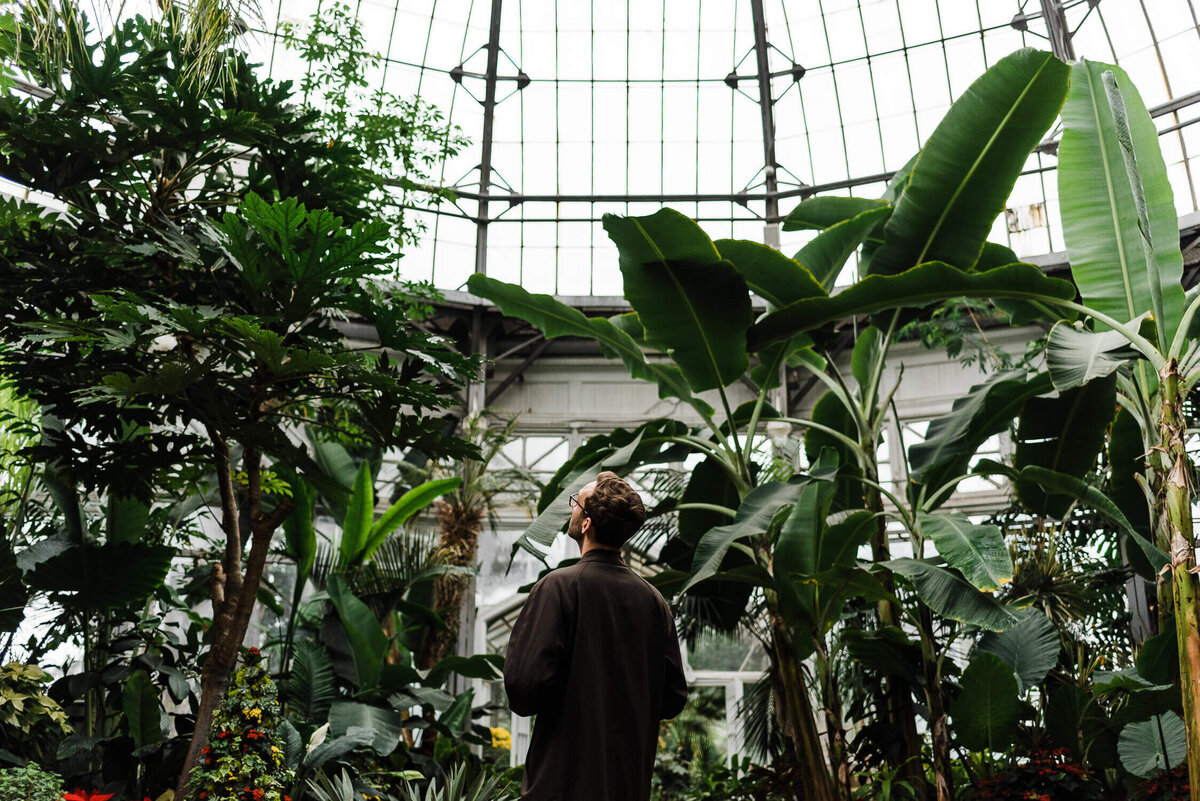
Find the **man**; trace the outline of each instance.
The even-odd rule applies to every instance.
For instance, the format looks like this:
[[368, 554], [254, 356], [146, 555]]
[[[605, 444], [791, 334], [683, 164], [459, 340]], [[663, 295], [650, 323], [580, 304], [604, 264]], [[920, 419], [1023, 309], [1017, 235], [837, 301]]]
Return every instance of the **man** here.
[[676, 716], [684, 708], [687, 692], [673, 617], [660, 593], [623, 563], [618, 550], [645, 521], [646, 511], [638, 493], [614, 473], [605, 471], [570, 499], [572, 513], [568, 533], [582, 549], [579, 563], [549, 573], [533, 587], [513, 629], [506, 654], [505, 685], [511, 710], [521, 716], [537, 715], [521, 788], [523, 801], [647, 801], [660, 720]]

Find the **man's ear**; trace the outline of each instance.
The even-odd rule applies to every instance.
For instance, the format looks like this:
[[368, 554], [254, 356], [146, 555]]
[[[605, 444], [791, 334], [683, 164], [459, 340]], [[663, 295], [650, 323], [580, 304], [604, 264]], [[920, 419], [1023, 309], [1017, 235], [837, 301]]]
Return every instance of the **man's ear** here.
[[591, 517], [583, 516], [581, 527], [581, 535], [585, 536], [589, 534], [592, 526], [592, 522]]

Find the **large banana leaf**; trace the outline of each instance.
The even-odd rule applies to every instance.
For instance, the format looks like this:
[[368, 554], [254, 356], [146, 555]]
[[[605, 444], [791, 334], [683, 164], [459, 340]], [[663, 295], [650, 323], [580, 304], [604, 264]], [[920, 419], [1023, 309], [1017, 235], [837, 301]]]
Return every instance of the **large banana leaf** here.
[[1002, 631], [1019, 622], [1019, 615], [1010, 608], [1000, 604], [992, 595], [979, 591], [956, 572], [924, 561], [900, 557], [880, 564], [911, 581], [918, 595], [929, 607], [942, 616], [993, 631]]
[[694, 221], [669, 208], [645, 217], [623, 217], [607, 214], [602, 224], [619, 251], [625, 294], [645, 328], [648, 340], [664, 345], [694, 392], [727, 386], [740, 378], [748, 368], [745, 334], [752, 321], [750, 295], [745, 281], [733, 264], [723, 259], [712, 242]]
[[921, 485], [934, 491], [950, 480], [966, 473], [970, 461], [986, 439], [1007, 429], [1027, 399], [1048, 393], [1052, 388], [1047, 374], [1039, 374], [1030, 380], [1021, 370], [997, 374], [984, 383], [972, 387], [967, 394], [954, 402], [951, 412], [930, 422], [923, 442], [912, 445], [909, 449], [911, 491], [914, 496]]
[[681, 590], [683, 592], [717, 574], [727, 551], [736, 541], [752, 534], [764, 532], [774, 516], [781, 508], [794, 502], [805, 485], [800, 482], [772, 482], [753, 489], [743, 500], [732, 523], [711, 529], [702, 536], [697, 544], [691, 570], [691, 577]]
[[839, 319], [899, 308], [922, 307], [940, 301], [962, 297], [1006, 297], [1024, 300], [1073, 300], [1076, 288], [1067, 281], [1048, 277], [1036, 266], [1019, 263], [996, 268], [983, 273], [970, 273], [941, 262], [927, 262], [895, 275], [870, 275], [837, 295], [801, 299], [765, 316], [749, 330], [750, 349], [755, 350]]
[[[837, 488], [834, 498], [834, 510], [863, 508], [863, 472], [852, 449], [843, 442], [820, 430], [811, 429], [806, 432], [804, 440], [805, 454], [810, 464], [816, 464], [824, 449], [837, 454]], [[811, 419], [815, 422], [847, 436], [852, 440], [858, 440], [859, 434], [852, 415], [838, 396], [830, 391], [821, 396], [813, 408]]]
[[539, 500], [537, 517], [513, 546], [513, 553], [522, 548], [541, 558], [570, 518], [569, 497], [595, 479], [598, 473], [608, 469], [622, 476], [641, 465], [677, 460], [686, 454], [685, 448], [664, 439], [688, 433], [686, 425], [675, 420], [655, 419], [631, 430], [617, 429], [610, 433], [593, 437], [583, 444], [548, 482]]
[[[1014, 464], [1018, 470], [1033, 465], [1080, 478], [1091, 471], [1104, 444], [1105, 435], [1116, 414], [1116, 381], [1113, 375], [1063, 393], [1058, 398], [1031, 398], [1026, 403], [1019, 418]], [[1037, 515], [1061, 518], [1071, 505], [1072, 499], [1065, 496], [1048, 494], [1039, 484], [1017, 481], [1016, 486], [1017, 496], [1027, 509]]]
[[605, 318], [587, 317], [577, 309], [566, 305], [545, 294], [533, 294], [516, 285], [496, 280], [481, 274], [473, 274], [468, 280], [468, 290], [474, 294], [492, 301], [506, 315], [523, 319], [540, 329], [548, 339], [564, 336], [577, 336], [596, 340], [607, 357], [620, 359], [632, 377], [658, 383], [660, 398], [679, 398], [689, 403], [703, 416], [712, 416], [713, 410], [707, 403], [693, 396], [687, 381], [678, 366], [647, 361], [641, 347], [627, 331]]
[[776, 250], [760, 243], [744, 240], [721, 239], [714, 243], [721, 257], [732, 263], [741, 274], [751, 290], [772, 305], [779, 307], [804, 298], [827, 296], [826, 292], [806, 267]]
[[461, 477], [449, 477], [425, 482], [407, 491], [372, 524], [362, 551], [357, 558], [360, 562], [369, 560], [374, 553], [393, 532], [436, 499], [458, 488], [462, 483]]
[[864, 213], [889, 207], [890, 203], [886, 200], [839, 196], [816, 196], [803, 201], [783, 221], [783, 230], [788, 231], [811, 229], [827, 229]]
[[1079, 329], [1067, 321], [1060, 321], [1052, 328], [1047, 345], [1047, 369], [1056, 389], [1064, 391], [1110, 375], [1123, 365], [1138, 359], [1138, 354], [1123, 335], [1115, 331], [1092, 332]]
[[959, 571], [977, 589], [992, 593], [1013, 579], [1013, 565], [1003, 535], [997, 526], [974, 524], [965, 515], [958, 513], [944, 513], [935, 515], [920, 514], [921, 531], [932, 540], [938, 552], [950, 566]]
[[365, 548], [368, 535], [374, 519], [374, 496], [373, 479], [369, 462], [363, 462], [357, 471], [343, 524], [339, 548], [339, 561], [342, 566], [352, 565]]
[[[1062, 113], [1064, 130], [1059, 149], [1058, 183], [1063, 229], [1071, 269], [1085, 304], [1124, 323], [1153, 310], [1149, 271], [1155, 272], [1161, 288], [1165, 321], [1159, 321], [1165, 335], [1158, 338], [1164, 351], [1181, 322], [1184, 303], [1178, 221], [1171, 187], [1159, 145], [1157, 130], [1132, 82], [1120, 67], [1082, 60], [1071, 67], [1071, 89]], [[1130, 136], [1144, 193], [1154, 251], [1153, 264], [1147, 264], [1133, 192], [1118, 138], [1116, 122], [1101, 78], [1104, 72], [1112, 70], [1124, 101]]]
[[994, 654], [982, 653], [970, 662], [960, 681], [961, 691], [951, 704], [950, 713], [959, 745], [976, 752], [988, 751], [1001, 752], [1006, 750], [1015, 734], [1020, 710], [1017, 682], [1011, 668]]
[[793, 258], [809, 270], [827, 293], [831, 292], [843, 267], [850, 256], [876, 228], [886, 220], [891, 212], [890, 204], [865, 211], [851, 218], [832, 225], [808, 243]]
[[351, 651], [356, 674], [356, 684], [360, 692], [374, 689], [378, 684], [388, 648], [388, 641], [374, 615], [366, 605], [353, 594], [341, 576], [334, 574], [328, 578], [327, 591], [344, 629]]
[[1020, 623], [1001, 633], [988, 632], [979, 640], [978, 651], [995, 654], [1015, 673], [1022, 692], [1038, 686], [1056, 664], [1061, 650], [1061, 643], [1058, 631], [1043, 611], [1037, 608], [1030, 608]]
[[884, 243], [874, 252], [870, 265], [871, 273], [896, 274], [928, 261], [942, 261], [966, 269], [975, 264], [994, 219], [1000, 213], [1027, 158], [1058, 115], [1067, 91], [1069, 68], [1050, 53], [1025, 48], [1007, 56], [978, 78], [953, 105], [925, 144], [912, 169], [909, 180], [885, 228]]

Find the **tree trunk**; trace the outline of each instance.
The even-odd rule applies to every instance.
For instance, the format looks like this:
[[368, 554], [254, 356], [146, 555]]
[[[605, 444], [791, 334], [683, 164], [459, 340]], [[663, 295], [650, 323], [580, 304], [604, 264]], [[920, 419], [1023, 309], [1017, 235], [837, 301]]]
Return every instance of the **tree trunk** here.
[[[916, 716], [912, 688], [904, 679], [893, 675], [885, 678], [884, 698], [887, 718], [901, 747], [898, 754], [888, 754], [889, 763], [900, 771], [900, 777], [913, 788], [918, 798], [926, 798], [928, 791], [923, 763], [922, 742], [916, 726]], [[876, 515], [877, 524], [871, 542], [873, 562], [877, 564], [891, 559], [881, 492], [866, 484], [864, 494], [867, 508]], [[883, 626], [899, 627], [900, 611], [892, 600], [886, 599], [878, 603], [877, 614]], [[894, 592], [894, 581], [890, 571], [883, 571], [878, 577], [889, 594]], [[869, 477], [878, 484], [879, 478], [877, 474]], [[869, 448], [865, 452], [872, 454], [873, 450]]]
[[261, 454], [247, 449], [243, 464], [249, 481], [246, 493], [252, 539], [244, 576], [242, 572], [242, 540], [228, 444], [210, 430], [216, 453], [217, 474], [222, 506], [222, 527], [226, 537], [226, 547], [222, 562], [213, 566], [212, 577], [213, 613], [213, 639], [201, 676], [201, 694], [194, 731], [176, 789], [176, 800], [186, 801], [191, 774], [209, 737], [214, 715], [229, 685], [254, 608], [272, 536], [292, 508], [291, 501], [282, 501], [270, 514], [262, 512]]
[[772, 677], [777, 702], [776, 711], [777, 723], [793, 754], [794, 759], [807, 784], [807, 797], [819, 801], [838, 801], [839, 796], [821, 745], [811, 701], [788, 629], [777, 609], [775, 599], [768, 597], [772, 636], [771, 656], [775, 667]]
[[833, 768], [835, 784], [839, 799], [851, 799], [851, 775], [848, 750], [843, 719], [841, 700], [833, 665], [821, 643], [817, 647], [816, 661], [822, 695], [822, 711], [825, 722], [830, 764]]
[[941, 679], [937, 664], [937, 649], [934, 641], [932, 614], [927, 606], [920, 604], [922, 662], [926, 681], [925, 691], [929, 713], [932, 744], [932, 758], [936, 801], [950, 801], [954, 798], [948, 721], [941, 689]]
[[1183, 397], [1177, 363], [1173, 359], [1159, 372], [1163, 393], [1160, 425], [1161, 443], [1167, 460], [1163, 499], [1167, 529], [1171, 570], [1173, 582], [1172, 593], [1179, 653], [1183, 709], [1187, 735], [1187, 757], [1191, 801], [1200, 801], [1200, 722], [1196, 716], [1200, 706], [1200, 584], [1196, 576], [1195, 541], [1191, 509], [1191, 467], [1186, 448], [1187, 427], [1183, 411]]
[[[461, 575], [442, 575], [434, 581], [434, 610], [445, 620], [446, 630], [428, 630], [423, 642], [418, 667], [428, 670], [449, 653], [459, 634], [461, 611], [471, 584], [469, 576]], [[437, 557], [448, 565], [465, 568], [474, 568], [483, 514], [482, 508], [477, 506], [465, 508], [457, 504], [441, 501], [436, 508], [442, 531]]]

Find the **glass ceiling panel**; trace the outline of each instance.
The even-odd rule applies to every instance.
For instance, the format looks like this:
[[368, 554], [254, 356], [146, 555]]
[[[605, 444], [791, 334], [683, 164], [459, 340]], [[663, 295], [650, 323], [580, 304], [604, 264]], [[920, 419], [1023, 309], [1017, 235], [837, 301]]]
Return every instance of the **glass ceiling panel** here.
[[[492, 0], [348, 0], [361, 22], [367, 48], [384, 58], [370, 79], [389, 91], [433, 102], [472, 142], [433, 176], [435, 185], [458, 188], [458, 200], [433, 206], [423, 193], [404, 200], [427, 229], [423, 242], [401, 260], [405, 276], [457, 290], [475, 268], [489, 37], [493, 5], [501, 8], [485, 267], [489, 273], [538, 291], [568, 294], [620, 295], [616, 254], [599, 224], [603, 213], [647, 214], [666, 204], [701, 220], [709, 234], [763, 240], [767, 233], [763, 136], [752, 0]], [[782, 215], [811, 192], [878, 196], [889, 173], [904, 165], [958, 96], [985, 69], [1020, 46], [1050, 48], [1040, 0], [762, 0], [769, 57], [778, 185]], [[1076, 56], [1121, 64], [1130, 74], [1151, 110], [1176, 100], [1179, 107], [1154, 111], [1180, 215], [1196, 211], [1200, 164], [1200, 0], [1064, 0], [1063, 7]], [[993, 230], [993, 240], [1007, 242], [1023, 257], [1061, 250], [1054, 154], [1034, 153]], [[252, 33], [251, 47], [274, 77], [297, 80], [306, 66], [280, 39], [281, 22], [302, 26], [330, 0], [263, 3], [267, 31]], [[777, 233], [783, 251], [793, 253], [811, 234]]]

